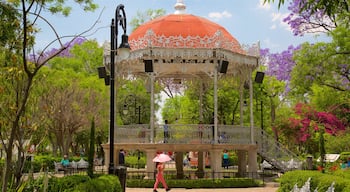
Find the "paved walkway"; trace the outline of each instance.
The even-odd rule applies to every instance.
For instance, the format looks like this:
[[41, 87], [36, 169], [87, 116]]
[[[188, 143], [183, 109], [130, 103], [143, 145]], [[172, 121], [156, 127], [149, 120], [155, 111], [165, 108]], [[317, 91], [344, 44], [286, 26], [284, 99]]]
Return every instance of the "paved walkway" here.
[[[277, 189], [279, 188], [273, 187], [266, 187], [262, 188], [233, 188], [215, 189], [192, 189], [176, 188], [172, 188], [171, 192], [214, 192], [212, 191], [219, 192], [277, 192]], [[126, 188], [126, 192], [152, 192], [154, 191], [150, 188]], [[162, 188], [157, 190], [160, 192], [166, 191]]]
[[[274, 183], [267, 183], [265, 187], [244, 188], [232, 188], [212, 189], [194, 189], [176, 188], [172, 188], [171, 192], [213, 192], [211, 191], [220, 192], [277, 192], [278, 188], [278, 185]], [[126, 188], [126, 192], [152, 192], [154, 191], [150, 188]], [[160, 188], [159, 187], [158, 192], [162, 192], [166, 191], [162, 188]]]

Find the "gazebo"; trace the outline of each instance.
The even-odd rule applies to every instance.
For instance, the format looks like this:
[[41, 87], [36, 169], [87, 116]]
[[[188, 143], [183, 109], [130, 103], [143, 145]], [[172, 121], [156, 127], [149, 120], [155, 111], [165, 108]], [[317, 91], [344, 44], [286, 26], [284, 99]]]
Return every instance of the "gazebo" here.
[[[118, 149], [132, 150], [137, 149], [146, 153], [147, 157], [147, 172], [153, 173], [155, 166], [152, 160], [157, 151], [172, 151], [178, 154], [189, 151], [198, 151], [198, 170], [203, 172], [205, 164], [204, 153], [210, 153], [210, 165], [215, 177], [220, 177], [221, 167], [221, 154], [224, 149], [236, 150], [238, 155], [238, 173], [257, 172], [258, 167], [257, 160], [258, 148], [253, 118], [253, 89], [252, 74], [259, 64], [259, 43], [244, 47], [223, 27], [207, 19], [186, 13], [186, 7], [182, 0], [178, 0], [175, 6], [175, 13], [157, 18], [138, 27], [129, 37], [131, 52], [129, 58], [122, 60], [117, 60], [116, 71], [116, 76], [121, 77], [132, 76], [146, 78], [150, 83], [150, 111], [151, 115], [149, 124], [125, 125], [119, 125], [115, 128], [114, 159], [118, 165]], [[155, 124], [154, 115], [154, 85], [156, 81], [163, 78], [170, 78], [191, 80], [192, 79], [213, 81], [214, 103], [213, 124], [202, 125], [204, 134], [209, 136], [203, 139], [198, 137], [198, 124], [184, 125], [171, 125], [172, 129], [177, 127], [177, 136], [166, 143], [162, 142], [162, 125]], [[249, 126], [244, 126], [242, 119], [239, 125], [219, 125], [217, 116], [218, 112], [218, 80], [227, 76], [237, 77], [240, 95], [240, 116], [249, 115], [250, 119]], [[243, 92], [244, 87], [249, 88], [249, 112], [244, 113], [243, 108], [244, 103]], [[109, 144], [104, 144], [105, 156], [105, 164], [109, 165]], [[226, 142], [220, 142], [219, 133], [226, 133]], [[175, 161], [182, 164], [182, 155]], [[198, 115], [202, 117], [201, 108]], [[143, 131], [142, 138], [138, 134]], [[201, 107], [202, 97], [199, 102]], [[180, 172], [184, 170], [176, 170]]]

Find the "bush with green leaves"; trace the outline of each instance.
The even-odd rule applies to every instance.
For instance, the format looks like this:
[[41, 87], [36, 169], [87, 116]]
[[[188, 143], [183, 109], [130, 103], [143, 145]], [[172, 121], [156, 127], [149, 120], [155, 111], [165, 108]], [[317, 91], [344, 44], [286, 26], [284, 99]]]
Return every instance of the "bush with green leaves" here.
[[338, 158], [344, 162], [347, 162], [350, 157], [350, 152], [342, 152], [341, 154], [340, 152], [340, 157]]
[[[322, 173], [319, 171], [310, 171], [299, 170], [295, 171], [290, 171], [286, 173], [279, 179], [280, 185], [278, 192], [290, 192], [293, 188], [296, 183], [300, 189], [310, 177], [310, 190], [313, 191], [316, 189], [321, 192], [322, 191], [326, 191], [331, 185], [334, 182], [335, 191], [340, 192], [350, 192], [350, 170], [340, 170], [333, 172], [326, 173]], [[349, 172], [342, 175], [341, 172]]]
[[127, 155], [125, 158], [125, 163], [127, 167], [138, 168], [145, 168], [146, 162], [146, 157], [141, 155], [139, 160], [137, 155]]
[[118, 177], [111, 175], [103, 175], [95, 179], [92, 179], [84, 183], [82, 183], [75, 187], [73, 191], [72, 189], [72, 192], [121, 192], [122, 190]]
[[[96, 175], [92, 178], [86, 175], [70, 175], [72, 176], [58, 177], [52, 177], [47, 180], [47, 191], [52, 192], [121, 192], [122, 190], [118, 177], [114, 175]], [[23, 186], [22, 191], [25, 192], [39, 191], [43, 191], [45, 187], [46, 178], [49, 178], [45, 175], [34, 180], [30, 180]]]

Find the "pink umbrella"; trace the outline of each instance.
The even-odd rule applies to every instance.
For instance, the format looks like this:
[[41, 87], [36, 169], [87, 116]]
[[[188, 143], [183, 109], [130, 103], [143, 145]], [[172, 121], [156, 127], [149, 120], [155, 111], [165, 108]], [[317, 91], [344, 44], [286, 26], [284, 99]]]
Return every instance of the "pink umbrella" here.
[[153, 160], [153, 162], [166, 162], [172, 160], [169, 156], [170, 155], [162, 154], [158, 154]]

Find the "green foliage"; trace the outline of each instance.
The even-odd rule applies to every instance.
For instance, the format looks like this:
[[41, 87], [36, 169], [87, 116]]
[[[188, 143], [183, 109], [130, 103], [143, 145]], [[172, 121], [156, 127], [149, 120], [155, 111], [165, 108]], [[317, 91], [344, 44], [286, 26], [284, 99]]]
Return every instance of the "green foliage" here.
[[[316, 44], [304, 43], [301, 49], [294, 54], [294, 59], [296, 64], [292, 72], [292, 79], [291, 84], [297, 89], [292, 92], [300, 94], [310, 93], [312, 85], [316, 84], [323, 87], [328, 87], [335, 91], [346, 91], [349, 84], [347, 80], [347, 74], [342, 71], [346, 70], [349, 67], [347, 63], [348, 57], [345, 51], [349, 53], [349, 48], [343, 47], [338, 47], [339, 42], [333, 42], [329, 43], [321, 42]], [[346, 49], [340, 53], [339, 49]], [[339, 39], [339, 41], [345, 41], [344, 37], [343, 39]]]
[[49, 179], [49, 182], [48, 191], [53, 192], [58, 192], [63, 191], [67, 189], [72, 189], [76, 186], [81, 183], [84, 183], [90, 180], [91, 179], [87, 176], [83, 175], [73, 175], [71, 176], [67, 176], [59, 178], [54, 177]]
[[164, 9], [154, 9], [156, 10], [151, 9], [147, 9], [147, 10], [143, 12], [139, 11], [137, 11], [136, 16], [133, 18], [132, 19], [130, 23], [129, 23], [133, 31], [141, 25], [145, 23], [158, 17], [162, 16], [166, 14], [166, 10]]
[[89, 167], [88, 168], [88, 174], [90, 178], [93, 177], [93, 167], [95, 151], [95, 124], [94, 117], [91, 121], [90, 139], [89, 149], [88, 158]]
[[53, 69], [60, 70], [65, 70], [69, 69], [76, 73], [83, 73], [89, 75], [96, 76], [96, 71], [97, 67], [101, 65], [101, 61], [103, 60], [103, 48], [99, 46], [98, 42], [94, 40], [89, 40], [80, 44], [76, 43], [69, 51], [69, 56], [56, 57], [49, 62], [49, 66]]
[[308, 178], [311, 178], [310, 183], [310, 187], [311, 191], [313, 191], [317, 188], [318, 191], [326, 191], [334, 181], [335, 183], [335, 191], [340, 192], [345, 192], [349, 190], [348, 186], [350, 185], [350, 170], [338, 170], [344, 172], [349, 172], [341, 176], [340, 177], [338, 172], [325, 174], [318, 171], [290, 171], [286, 173], [279, 179], [280, 185], [279, 189], [277, 190], [280, 192], [290, 192], [293, 188], [295, 184], [297, 184], [299, 188], [304, 185]]
[[53, 171], [54, 169], [54, 161], [59, 162], [61, 159], [61, 157], [54, 157], [51, 155], [34, 155], [34, 157], [33, 161], [26, 160], [25, 163], [23, 172], [28, 173], [32, 165], [33, 167], [33, 172], [38, 172], [46, 170], [47, 167], [49, 171]]
[[125, 163], [127, 167], [138, 168], [145, 168], [146, 162], [146, 157], [142, 155], [138, 161], [138, 158], [137, 154], [133, 154], [135, 155], [127, 155], [125, 158]]
[[[256, 187], [261, 186], [261, 182], [260, 181], [247, 178], [232, 178], [228, 179], [210, 179], [182, 180], [168, 180], [166, 181], [169, 187], [172, 188], [229, 188], [250, 187]], [[127, 179], [125, 184], [129, 187], [134, 188], [152, 188], [154, 184], [155, 180], [137, 180]]]
[[121, 192], [122, 190], [119, 180], [117, 176], [109, 175], [103, 175], [99, 177], [98, 178], [92, 179], [86, 182], [87, 183], [82, 183], [80, 184], [71, 191], [74, 192]]
[[343, 162], [347, 162], [350, 157], [350, 152], [341, 152], [340, 155], [339, 159], [343, 161]]
[[[73, 176], [57, 177], [51, 177], [48, 182], [48, 191], [53, 192], [120, 192], [122, 191], [120, 183], [118, 177], [113, 175], [101, 175], [91, 178], [85, 175], [71, 175]], [[22, 192], [43, 191], [44, 185], [44, 177], [40, 177], [28, 183], [27, 183]]]
[[5, 1], [1, 1], [0, 4], [0, 14], [2, 18], [1, 22], [0, 23], [0, 46], [1, 51], [6, 51], [5, 49], [3, 50], [2, 48], [10, 49], [14, 45], [13, 41], [17, 41], [17, 35], [19, 31], [18, 30], [20, 25], [19, 16], [20, 16], [16, 9], [10, 4]]

